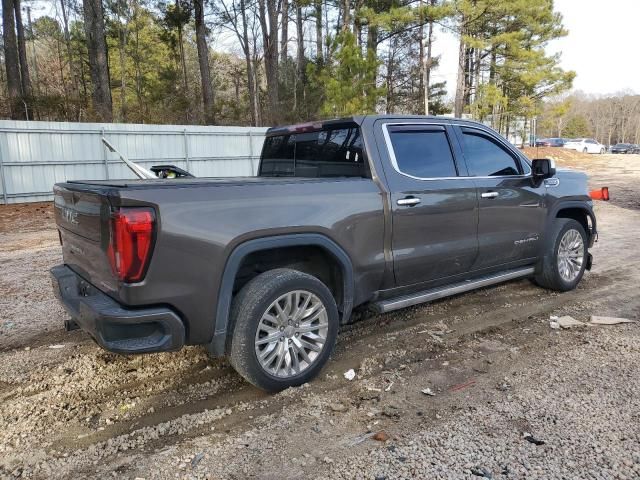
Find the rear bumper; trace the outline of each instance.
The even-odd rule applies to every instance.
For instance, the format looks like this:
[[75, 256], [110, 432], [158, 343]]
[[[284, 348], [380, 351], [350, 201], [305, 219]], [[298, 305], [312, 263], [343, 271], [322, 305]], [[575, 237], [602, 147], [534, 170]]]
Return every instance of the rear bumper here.
[[185, 329], [183, 323], [176, 313], [165, 307], [138, 308], [132, 309], [126, 308], [87, 282], [65, 265], [60, 265], [50, 269], [54, 292], [74, 321], [80, 328], [90, 334], [101, 347], [112, 352], [130, 354], [178, 350], [185, 344]]

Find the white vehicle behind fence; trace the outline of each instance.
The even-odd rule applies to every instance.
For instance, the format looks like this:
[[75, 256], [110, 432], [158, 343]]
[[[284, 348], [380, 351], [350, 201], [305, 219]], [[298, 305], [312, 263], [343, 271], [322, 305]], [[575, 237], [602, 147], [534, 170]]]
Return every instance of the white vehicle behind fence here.
[[585, 153], [600, 154], [604, 154], [606, 150], [606, 147], [595, 140], [590, 138], [579, 138], [577, 139], [573, 139], [566, 142], [563, 147]]

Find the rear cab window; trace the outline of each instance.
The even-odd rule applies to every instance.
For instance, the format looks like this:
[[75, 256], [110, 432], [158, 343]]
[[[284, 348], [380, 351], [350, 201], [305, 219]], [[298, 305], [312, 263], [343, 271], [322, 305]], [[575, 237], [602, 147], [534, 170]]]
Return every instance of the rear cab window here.
[[365, 157], [361, 134], [358, 125], [341, 126], [330, 126], [311, 131], [303, 131], [271, 135], [266, 138], [263, 148], [258, 176], [266, 177], [273, 176], [284, 176], [310, 178], [345, 177], [371, 178], [368, 162]]

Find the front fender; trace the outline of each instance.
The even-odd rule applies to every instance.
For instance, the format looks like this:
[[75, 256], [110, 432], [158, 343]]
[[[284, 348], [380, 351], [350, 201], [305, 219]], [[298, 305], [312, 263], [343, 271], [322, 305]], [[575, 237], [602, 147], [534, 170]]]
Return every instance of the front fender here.
[[582, 210], [590, 219], [591, 227], [587, 232], [589, 249], [591, 248], [597, 239], [597, 220], [591, 203], [586, 201], [577, 201], [561, 201], [556, 203], [549, 212], [545, 231], [548, 232], [551, 227], [552, 222], [557, 218], [559, 213], [563, 210], [574, 209]]

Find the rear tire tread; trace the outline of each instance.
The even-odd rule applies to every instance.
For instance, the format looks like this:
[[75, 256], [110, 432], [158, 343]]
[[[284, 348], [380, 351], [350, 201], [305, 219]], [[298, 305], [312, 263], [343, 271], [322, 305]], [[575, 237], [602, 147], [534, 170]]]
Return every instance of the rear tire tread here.
[[[262, 273], [247, 283], [233, 299], [230, 317], [233, 327], [229, 360], [234, 369], [248, 381], [259, 388], [273, 393], [292, 386], [297, 386], [307, 382], [317, 375], [330, 356], [336, 341], [339, 321], [336, 303], [329, 289], [314, 276], [293, 269], [279, 268]], [[329, 324], [329, 330], [324, 348], [319, 358], [313, 364], [295, 377], [277, 378], [267, 374], [262, 368], [255, 357], [254, 344], [255, 332], [260, 318], [271, 302], [288, 289], [297, 289], [303, 288], [312, 292], [318, 296], [326, 307]]]

